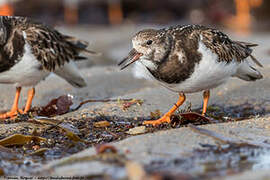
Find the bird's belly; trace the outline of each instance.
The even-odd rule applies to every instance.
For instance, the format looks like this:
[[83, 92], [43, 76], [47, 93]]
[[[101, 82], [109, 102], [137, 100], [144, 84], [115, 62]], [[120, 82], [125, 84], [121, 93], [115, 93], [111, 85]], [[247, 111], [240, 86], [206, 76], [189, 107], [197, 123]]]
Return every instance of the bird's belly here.
[[21, 60], [11, 68], [8, 70], [1, 73], [0, 74], [0, 83], [11, 84], [16, 84], [14, 85], [18, 87], [25, 86], [34, 86], [39, 82], [47, 77], [50, 73], [49, 71], [42, 70], [40, 62], [39, 62], [31, 52], [30, 48], [28, 44], [26, 44], [25, 47], [25, 53]]
[[203, 59], [200, 63], [195, 66], [193, 74], [187, 79], [184, 81], [178, 84], [166, 84], [167, 87], [172, 90], [178, 92], [188, 93], [192, 93], [201, 91], [214, 88], [226, 82], [230, 77], [234, 75], [239, 65], [239, 63], [235, 62], [228, 63], [224, 62], [218, 62], [216, 61], [212, 63], [208, 61], [208, 63], [202, 61], [204, 61]]

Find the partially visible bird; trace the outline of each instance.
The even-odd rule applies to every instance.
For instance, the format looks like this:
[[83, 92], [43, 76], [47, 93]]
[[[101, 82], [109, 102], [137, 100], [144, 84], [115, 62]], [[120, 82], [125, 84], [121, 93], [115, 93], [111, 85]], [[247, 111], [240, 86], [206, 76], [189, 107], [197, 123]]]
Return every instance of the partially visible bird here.
[[165, 122], [169, 123], [171, 120], [170, 118], [176, 109], [184, 103], [185, 99], [185, 93], [193, 93], [203, 91], [203, 96], [204, 100], [202, 114], [205, 115], [210, 94], [210, 89], [214, 88], [226, 82], [231, 77], [237, 77], [246, 81], [254, 81], [263, 77], [259, 71], [249, 64], [248, 58], [254, 61], [258, 66], [263, 67], [252, 54], [252, 49], [256, 44], [231, 40], [228, 36], [218, 30], [199, 25], [187, 25], [185, 26], [176, 26], [160, 30], [150, 29], [143, 30], [137, 33], [132, 39], [133, 48], [130, 52], [127, 57], [122, 60], [119, 64], [123, 69], [135, 62], [139, 74], [158, 82], [162, 85], [175, 92], [179, 92], [179, 99], [172, 109], [159, 119], [151, 121], [145, 121], [144, 124], [148, 124], [157, 125]]
[[[35, 22], [27, 17], [0, 16], [0, 83], [5, 84], [14, 84], [16, 88], [16, 94], [13, 105], [10, 111], [6, 113], [0, 114], [0, 119], [13, 117], [20, 113], [26, 113], [30, 110], [33, 98], [35, 94], [35, 87], [40, 81], [45, 79], [51, 72], [63, 78], [73, 86], [80, 88], [86, 86], [86, 82], [82, 77], [79, 70], [76, 66], [74, 62], [86, 58], [80, 55], [81, 52], [85, 52], [95, 56], [99, 54], [86, 49], [89, 43], [77, 39], [73, 37], [62, 34], [55, 29], [41, 23]], [[27, 86], [32, 87], [28, 92], [28, 98], [24, 110], [18, 109], [18, 104], [21, 88]]]

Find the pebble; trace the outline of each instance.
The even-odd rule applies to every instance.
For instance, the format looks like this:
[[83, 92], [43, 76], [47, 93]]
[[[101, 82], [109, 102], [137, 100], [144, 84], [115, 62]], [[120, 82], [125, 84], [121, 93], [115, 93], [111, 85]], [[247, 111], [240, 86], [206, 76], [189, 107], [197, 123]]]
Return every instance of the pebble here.
[[106, 127], [110, 126], [110, 122], [106, 121], [98, 121], [100, 122], [96, 122], [92, 125], [97, 128], [102, 127]]
[[130, 129], [125, 133], [132, 135], [141, 134], [146, 133], [146, 127], [144, 126], [137, 126], [139, 127], [135, 127], [131, 129]]

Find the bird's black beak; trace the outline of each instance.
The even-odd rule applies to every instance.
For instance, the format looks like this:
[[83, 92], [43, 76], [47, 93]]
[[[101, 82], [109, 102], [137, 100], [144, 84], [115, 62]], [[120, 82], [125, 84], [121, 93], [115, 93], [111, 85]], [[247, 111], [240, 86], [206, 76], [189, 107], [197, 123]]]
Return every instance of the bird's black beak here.
[[127, 57], [122, 60], [118, 65], [118, 66], [122, 66], [121, 69], [122, 70], [130, 65], [140, 59], [140, 58], [143, 54], [138, 52], [133, 48], [129, 53]]

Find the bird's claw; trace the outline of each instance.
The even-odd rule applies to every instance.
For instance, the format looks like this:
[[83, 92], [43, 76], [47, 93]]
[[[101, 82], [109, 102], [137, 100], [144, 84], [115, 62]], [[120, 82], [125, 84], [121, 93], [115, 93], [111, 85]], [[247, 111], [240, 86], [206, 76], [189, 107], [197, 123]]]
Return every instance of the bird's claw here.
[[145, 121], [142, 123], [145, 125], [150, 125], [148, 124], [155, 126], [159, 125], [163, 123], [170, 123], [171, 121], [171, 119], [169, 115], [165, 115], [163, 116], [157, 120]]

